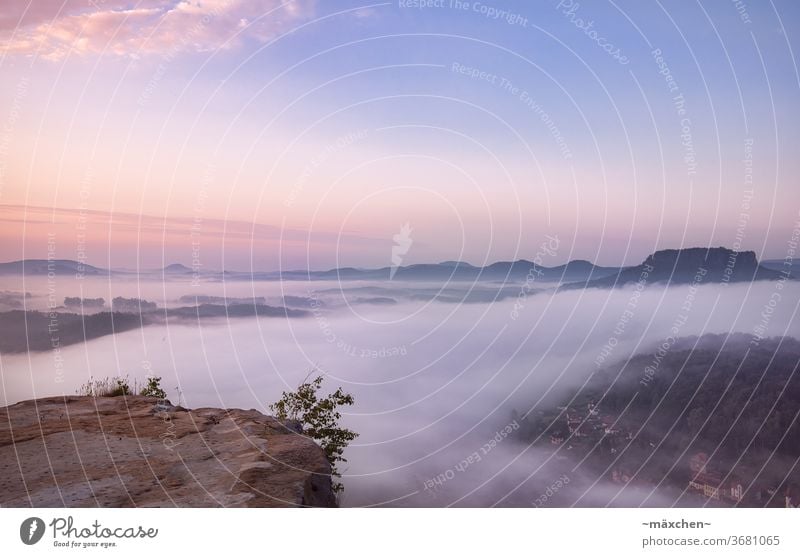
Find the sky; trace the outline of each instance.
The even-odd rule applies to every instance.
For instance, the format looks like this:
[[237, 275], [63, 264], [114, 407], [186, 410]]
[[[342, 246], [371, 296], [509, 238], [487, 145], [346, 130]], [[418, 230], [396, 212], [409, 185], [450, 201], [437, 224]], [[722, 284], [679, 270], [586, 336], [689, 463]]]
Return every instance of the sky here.
[[761, 259], [783, 258], [800, 214], [798, 149], [800, 145], [799, 4], [788, 0], [768, 2], [533, 2], [237, 0], [5, 0], [0, 9], [0, 260], [53, 256], [113, 267], [153, 267], [175, 262], [230, 269], [327, 268], [337, 266], [384, 266], [460, 259], [474, 264], [535, 257], [549, 238], [558, 238], [558, 251], [547, 250], [545, 265], [583, 258], [602, 264], [636, 264], [656, 249], [721, 245], [756, 252]]

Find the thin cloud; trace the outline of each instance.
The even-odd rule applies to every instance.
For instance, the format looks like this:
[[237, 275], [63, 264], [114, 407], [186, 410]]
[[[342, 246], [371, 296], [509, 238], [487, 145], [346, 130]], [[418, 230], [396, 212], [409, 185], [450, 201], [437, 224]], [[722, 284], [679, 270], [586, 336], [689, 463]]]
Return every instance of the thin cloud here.
[[[87, 228], [119, 231], [127, 229], [143, 233], [149, 232], [171, 237], [186, 238], [198, 222], [192, 217], [162, 217], [150, 215], [142, 215], [117, 211], [113, 212], [83, 209], [50, 208], [19, 205], [0, 205], [0, 225], [8, 223], [75, 226], [79, 221]], [[340, 232], [319, 230], [311, 233], [307, 231], [239, 220], [205, 218], [201, 220], [203, 236], [207, 237], [271, 240], [306, 242], [333, 245], [340, 243], [351, 243], [357, 246], [386, 246], [386, 238], [370, 237], [347, 231]]]
[[60, 60], [70, 54], [86, 55], [99, 53], [135, 57], [211, 51], [236, 47], [248, 40], [265, 42], [305, 20], [314, 13], [313, 0], [205, 0], [201, 1], [175, 0], [144, 1], [134, 4], [117, 0], [90, 2], [81, 1], [47, 2], [34, 8], [25, 0], [12, 0], [0, 21], [0, 52], [22, 55], [38, 55], [49, 60]]

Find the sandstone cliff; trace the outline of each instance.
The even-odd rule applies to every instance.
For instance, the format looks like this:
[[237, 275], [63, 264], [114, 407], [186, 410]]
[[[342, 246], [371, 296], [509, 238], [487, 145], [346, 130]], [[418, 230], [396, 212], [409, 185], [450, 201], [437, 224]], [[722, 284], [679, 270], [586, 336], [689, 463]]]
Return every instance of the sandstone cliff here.
[[67, 396], [26, 401], [0, 409], [0, 506], [73, 507], [122, 507], [145, 506], [213, 507], [336, 506], [330, 479], [330, 466], [319, 446], [301, 434], [299, 424], [281, 421], [252, 410], [202, 408], [189, 410], [152, 398], [137, 396], [106, 398]]
[[755, 252], [749, 251], [738, 252], [722, 247], [715, 248], [692, 248], [660, 250], [648, 256], [644, 262], [639, 265], [622, 269], [617, 273], [595, 280], [564, 285], [560, 288], [564, 290], [583, 288], [606, 288], [621, 287], [639, 281], [649, 283], [684, 284], [733, 283], [760, 280], [776, 280], [789, 278], [778, 272], [759, 265]]

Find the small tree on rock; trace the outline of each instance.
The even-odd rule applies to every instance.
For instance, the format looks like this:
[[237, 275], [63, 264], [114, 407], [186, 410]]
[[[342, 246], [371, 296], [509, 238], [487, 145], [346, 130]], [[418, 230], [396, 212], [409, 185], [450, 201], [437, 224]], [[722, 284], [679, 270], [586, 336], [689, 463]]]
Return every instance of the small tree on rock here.
[[[347, 460], [342, 456], [347, 445], [359, 435], [355, 432], [339, 426], [341, 415], [338, 409], [341, 406], [354, 404], [353, 396], [342, 391], [341, 387], [325, 398], [319, 398], [318, 393], [324, 379], [321, 375], [311, 380], [306, 380], [293, 392], [283, 392], [280, 400], [269, 406], [277, 418], [296, 420], [302, 423], [304, 433], [319, 443], [331, 465], [333, 477], [341, 477], [336, 464]], [[338, 493], [344, 488], [339, 482], [333, 482], [333, 490]]]

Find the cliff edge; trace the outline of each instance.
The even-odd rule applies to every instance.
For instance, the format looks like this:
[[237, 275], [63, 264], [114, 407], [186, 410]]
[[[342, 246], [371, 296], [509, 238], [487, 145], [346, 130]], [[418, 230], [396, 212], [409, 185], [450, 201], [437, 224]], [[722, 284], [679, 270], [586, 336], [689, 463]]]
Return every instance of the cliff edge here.
[[26, 401], [0, 409], [0, 507], [76, 507], [243, 507], [336, 506], [331, 484], [329, 464], [320, 446], [301, 434], [300, 424], [269, 417], [255, 410], [200, 408], [191, 411], [155, 398], [136, 396], [105, 397], [67, 396]]

